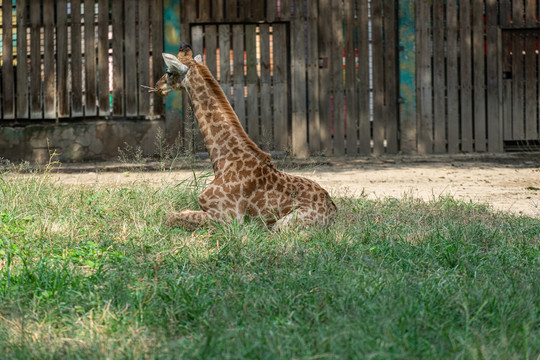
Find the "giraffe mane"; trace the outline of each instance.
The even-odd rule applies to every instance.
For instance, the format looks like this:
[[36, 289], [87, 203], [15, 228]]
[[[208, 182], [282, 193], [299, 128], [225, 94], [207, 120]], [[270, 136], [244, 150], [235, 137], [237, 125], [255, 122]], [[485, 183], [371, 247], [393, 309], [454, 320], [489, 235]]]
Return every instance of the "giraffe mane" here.
[[271, 162], [270, 155], [263, 151], [250, 139], [239, 121], [237, 116], [225, 95], [221, 87], [209, 70], [206, 65], [194, 63], [192, 66], [197, 66], [204, 81], [207, 83], [210, 90], [213, 94], [219, 106], [227, 118], [234, 120], [230, 123], [245, 142], [248, 148], [256, 154], [258, 158], [264, 162]]

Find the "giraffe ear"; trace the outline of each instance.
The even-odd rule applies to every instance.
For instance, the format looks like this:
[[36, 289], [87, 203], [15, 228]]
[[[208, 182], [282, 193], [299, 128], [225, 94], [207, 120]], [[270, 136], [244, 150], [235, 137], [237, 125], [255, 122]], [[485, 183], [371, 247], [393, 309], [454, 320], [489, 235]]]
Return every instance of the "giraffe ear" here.
[[163, 58], [167, 67], [169, 71], [177, 73], [183, 74], [187, 73], [188, 69], [188, 67], [180, 62], [177, 58], [177, 57], [171, 54], [163, 53], [162, 54]]
[[200, 54], [194, 57], [195, 62], [199, 63], [197, 64], [202, 64], [203, 62], [202, 55]]

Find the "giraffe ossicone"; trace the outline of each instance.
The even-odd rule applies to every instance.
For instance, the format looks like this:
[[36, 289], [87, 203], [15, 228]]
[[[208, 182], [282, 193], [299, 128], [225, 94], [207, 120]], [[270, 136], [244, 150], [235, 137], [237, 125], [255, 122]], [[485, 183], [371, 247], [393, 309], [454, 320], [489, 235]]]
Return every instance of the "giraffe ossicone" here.
[[183, 42], [177, 56], [163, 53], [163, 57], [168, 69], [155, 86], [155, 92], [162, 96], [178, 90], [186, 90], [190, 98], [205, 145], [209, 153], [215, 176], [213, 181], [203, 190], [198, 199], [201, 210], [186, 210], [170, 213], [167, 218], [167, 224], [193, 229], [213, 222], [224, 223], [236, 220], [242, 223], [247, 217], [261, 219], [265, 223], [279, 229], [289, 226], [327, 226], [333, 223], [338, 209], [327, 191], [314, 181], [285, 173], [277, 169], [272, 162], [269, 154], [265, 153], [248, 137], [221, 88], [199, 56], [194, 59], [191, 47]]

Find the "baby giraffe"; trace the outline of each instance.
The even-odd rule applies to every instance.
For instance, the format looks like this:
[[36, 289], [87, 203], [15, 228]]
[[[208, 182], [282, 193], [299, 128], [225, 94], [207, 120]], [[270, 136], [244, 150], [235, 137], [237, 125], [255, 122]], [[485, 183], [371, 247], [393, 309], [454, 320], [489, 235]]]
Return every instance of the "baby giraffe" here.
[[182, 42], [177, 56], [164, 53], [163, 57], [168, 69], [165, 75], [155, 84], [155, 92], [163, 97], [175, 90], [185, 90], [191, 99], [194, 111], [204, 142], [209, 153], [215, 176], [214, 180], [204, 189], [199, 198], [200, 211], [186, 210], [170, 213], [167, 218], [167, 224], [175, 226], [179, 226], [192, 230], [200, 226], [214, 222], [225, 223], [235, 220], [242, 224], [246, 217], [258, 218], [277, 229], [293, 226], [331, 225], [336, 217], [337, 209], [327, 191], [311, 180], [284, 173], [275, 168], [268, 154], [259, 149], [255, 143], [249, 139], [221, 88], [199, 56], [193, 60], [191, 46]]

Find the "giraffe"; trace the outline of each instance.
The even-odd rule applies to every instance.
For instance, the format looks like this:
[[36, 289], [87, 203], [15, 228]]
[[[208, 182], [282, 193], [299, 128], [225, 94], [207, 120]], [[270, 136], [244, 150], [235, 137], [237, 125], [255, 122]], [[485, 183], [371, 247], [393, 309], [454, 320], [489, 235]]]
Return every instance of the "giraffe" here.
[[203, 190], [198, 199], [201, 211], [185, 210], [168, 214], [166, 221], [168, 225], [181, 227], [191, 230], [212, 223], [227, 223], [235, 220], [242, 224], [246, 218], [257, 218], [275, 229], [281, 229], [291, 226], [305, 227], [318, 225], [327, 226], [332, 224], [338, 210], [327, 191], [314, 181], [282, 172], [275, 167], [269, 155], [261, 150], [248, 136], [242, 127], [235, 113], [218, 83], [213, 77], [199, 55], [194, 58], [190, 45], [182, 42], [177, 56], [165, 53], [163, 57], [167, 67], [167, 71], [156, 84], [153, 91], [162, 96], [166, 96], [171, 92], [178, 90], [186, 91], [191, 100], [195, 115], [206, 147], [209, 153], [215, 177], [213, 181]]

